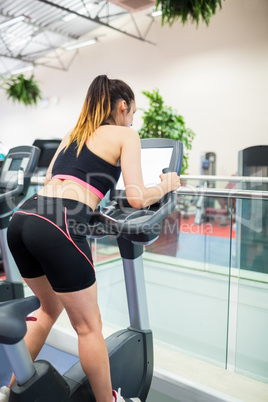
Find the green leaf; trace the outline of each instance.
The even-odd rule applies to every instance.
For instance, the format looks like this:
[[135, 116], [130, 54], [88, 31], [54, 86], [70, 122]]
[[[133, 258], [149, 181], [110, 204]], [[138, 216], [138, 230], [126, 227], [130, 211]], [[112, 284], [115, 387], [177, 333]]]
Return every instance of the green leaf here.
[[148, 110], [143, 110], [143, 124], [139, 132], [140, 138], [169, 138], [181, 141], [184, 146], [184, 151], [182, 171], [182, 175], [188, 167], [188, 155], [186, 151], [192, 149], [192, 142], [196, 134], [190, 129], [186, 127], [183, 117], [173, 108], [165, 105], [162, 97], [159, 93], [159, 89], [154, 89], [152, 92], [146, 91], [141, 92], [149, 99], [150, 106]]
[[217, 7], [222, 8], [222, 0], [156, 0], [156, 9], [161, 8], [162, 12], [162, 25], [168, 24], [168, 25], [172, 26], [177, 20], [181, 20], [183, 25], [189, 21], [196, 24], [197, 27], [200, 19], [204, 21], [208, 27], [210, 19], [217, 11]]
[[23, 74], [5, 79], [3, 79], [3, 86], [6, 92], [8, 100], [10, 98], [15, 102], [17, 101], [22, 103], [27, 106], [34, 104], [36, 105], [38, 99], [41, 99], [41, 92], [36, 81], [35, 82], [33, 74], [29, 79], [25, 78]]

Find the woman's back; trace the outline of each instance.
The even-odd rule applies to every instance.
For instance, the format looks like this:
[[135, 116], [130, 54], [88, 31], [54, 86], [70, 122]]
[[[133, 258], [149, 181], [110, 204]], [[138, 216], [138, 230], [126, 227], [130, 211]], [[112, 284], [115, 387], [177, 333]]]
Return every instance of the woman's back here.
[[59, 152], [53, 164], [52, 171], [52, 178], [48, 184], [38, 194], [54, 197], [60, 197], [74, 199], [87, 204], [93, 209], [95, 209], [99, 201], [103, 198], [107, 191], [111, 189], [118, 179], [121, 171], [120, 166], [122, 127], [112, 126], [103, 126], [96, 130], [96, 131], [84, 145], [78, 156], [77, 153], [77, 143], [73, 142], [66, 148], [66, 146]]

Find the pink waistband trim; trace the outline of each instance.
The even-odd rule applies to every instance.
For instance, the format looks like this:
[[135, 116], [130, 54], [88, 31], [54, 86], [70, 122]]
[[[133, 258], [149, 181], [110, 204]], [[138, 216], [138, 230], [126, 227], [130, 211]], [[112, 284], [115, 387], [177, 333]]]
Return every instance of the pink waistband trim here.
[[54, 176], [53, 175], [53, 179], [70, 180], [75, 182], [81, 185], [93, 193], [101, 200], [102, 200], [104, 196], [99, 190], [87, 183], [80, 179], [76, 177], [71, 175], [59, 174]]

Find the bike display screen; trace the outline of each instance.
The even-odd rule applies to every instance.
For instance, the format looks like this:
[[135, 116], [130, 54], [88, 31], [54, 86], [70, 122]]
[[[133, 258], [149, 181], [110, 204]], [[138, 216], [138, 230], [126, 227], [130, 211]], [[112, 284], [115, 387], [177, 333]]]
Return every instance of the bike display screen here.
[[[156, 185], [161, 182], [159, 176], [162, 172], [162, 168], [169, 167], [172, 153], [173, 151], [173, 147], [168, 147], [166, 148], [141, 148], [141, 162], [144, 185], [148, 187]], [[125, 190], [125, 187], [123, 179], [122, 174], [121, 174], [115, 188], [117, 190]]]

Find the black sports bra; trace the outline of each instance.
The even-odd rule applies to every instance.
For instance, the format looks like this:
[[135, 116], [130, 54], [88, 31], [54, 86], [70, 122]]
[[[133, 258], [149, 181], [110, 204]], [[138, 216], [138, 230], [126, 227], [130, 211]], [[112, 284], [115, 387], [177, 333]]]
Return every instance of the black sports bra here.
[[121, 167], [113, 165], [96, 155], [84, 144], [78, 158], [77, 155], [77, 142], [72, 142], [68, 148], [64, 148], [59, 154], [56, 159], [53, 166], [52, 173], [53, 178], [56, 178], [64, 180], [71, 180], [83, 186], [102, 199], [108, 190], [112, 189], [118, 180], [121, 172]]

